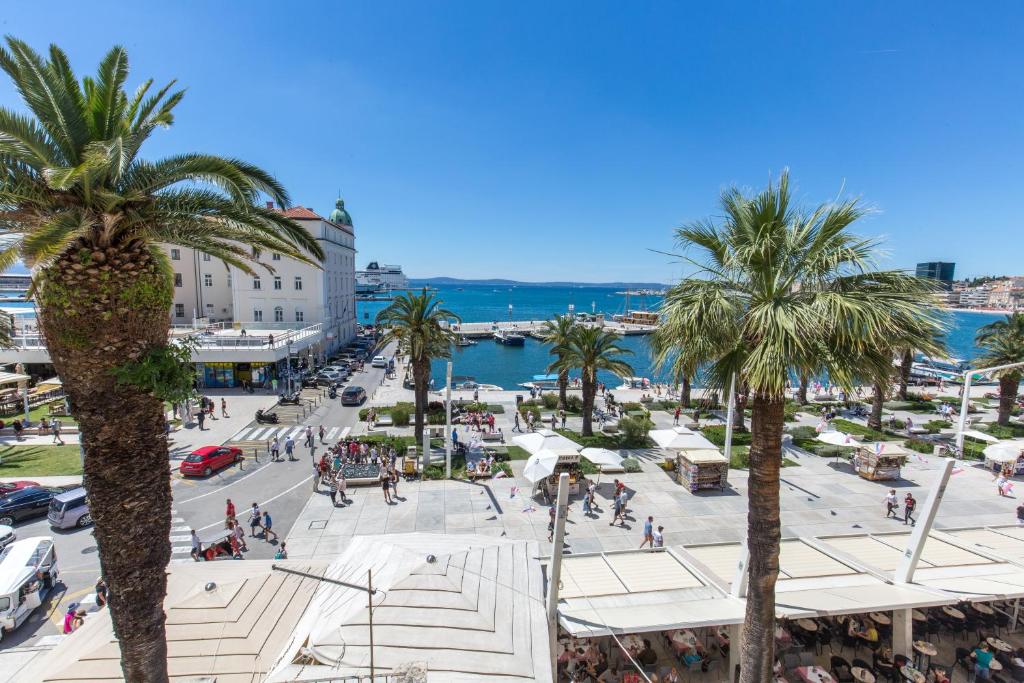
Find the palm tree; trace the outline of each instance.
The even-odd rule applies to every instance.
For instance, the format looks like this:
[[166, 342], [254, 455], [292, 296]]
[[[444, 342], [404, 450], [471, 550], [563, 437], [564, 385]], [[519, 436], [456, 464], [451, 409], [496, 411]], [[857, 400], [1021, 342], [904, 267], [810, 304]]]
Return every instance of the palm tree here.
[[460, 318], [454, 313], [441, 307], [443, 302], [435, 298], [433, 294], [424, 289], [420, 294], [408, 293], [400, 294], [385, 308], [379, 312], [376, 318], [376, 324], [386, 329], [383, 339], [387, 341], [394, 340], [398, 342], [400, 352], [408, 355], [413, 374], [415, 403], [415, 436], [417, 445], [422, 442], [431, 372], [431, 361], [435, 358], [450, 358], [452, 345], [456, 340], [456, 336], [445, 322], [452, 321], [459, 322]]
[[[1015, 363], [1024, 362], [1024, 313], [1016, 313], [1006, 316], [1004, 320], [998, 320], [981, 327], [976, 334], [976, 344], [983, 350], [979, 358], [982, 367], [993, 367]], [[1004, 426], [1008, 425], [1011, 412], [1017, 396], [1022, 375], [1022, 367], [1017, 367], [993, 373], [999, 379], [999, 406], [997, 423]]]
[[46, 60], [22, 41], [9, 37], [0, 51], [0, 63], [24, 101], [27, 114], [0, 107], [0, 271], [21, 259], [33, 269], [33, 286], [48, 350], [79, 422], [84, 453], [84, 473], [102, 571], [110, 587], [109, 603], [114, 631], [120, 642], [123, 676], [130, 681], [167, 681], [163, 602], [166, 591], [165, 568], [170, 558], [170, 485], [162, 390], [191, 384], [195, 373], [167, 343], [173, 290], [169, 263], [158, 244], [173, 244], [197, 249], [249, 273], [259, 251], [273, 251], [308, 263], [323, 257], [319, 245], [302, 227], [279, 212], [259, 206], [263, 194], [286, 206], [289, 195], [273, 177], [247, 162], [202, 154], [184, 154], [156, 160], [142, 159], [140, 151], [155, 129], [169, 127], [184, 92], [169, 84], [151, 93], [152, 80], [143, 82], [132, 94], [125, 90], [129, 62], [124, 48], [114, 47], [102, 59], [96, 77], [77, 79], [64, 52], [52, 45]]
[[704, 344], [692, 343], [683, 348], [676, 344], [679, 335], [672, 325], [672, 319], [665, 317], [650, 339], [650, 346], [654, 369], [658, 371], [668, 368], [673, 380], [681, 384], [680, 403], [682, 407], [689, 408], [691, 401], [691, 381], [696, 375], [700, 365], [710, 359], [709, 349]]
[[561, 372], [577, 368], [581, 371], [583, 410], [583, 425], [581, 435], [586, 436], [593, 436], [592, 424], [593, 410], [597, 387], [597, 372], [604, 370], [623, 377], [633, 375], [634, 369], [620, 357], [624, 355], [631, 355], [633, 352], [618, 345], [619, 337], [612, 332], [599, 327], [578, 325], [573, 331], [559, 358], [552, 364], [551, 369]]
[[[541, 330], [541, 340], [551, 345], [550, 354], [560, 359], [577, 325], [573, 317], [568, 315], [561, 315], [551, 321], [547, 321]], [[559, 401], [558, 408], [564, 410], [566, 406], [567, 387], [569, 376], [569, 368], [564, 368], [558, 371]], [[554, 371], [557, 360], [548, 367], [548, 372]]]
[[[679, 246], [702, 253], [693, 260], [701, 270], [672, 287], [662, 307], [682, 349], [692, 343], [707, 344], [717, 350], [706, 365], [706, 376], [712, 387], [725, 388], [733, 375], [748, 388], [752, 417], [748, 507], [749, 586], [741, 663], [742, 681], [770, 680], [774, 657], [775, 586], [779, 565], [780, 514], [779, 497], [785, 388], [790, 373], [811, 375], [823, 366], [838, 385], [849, 387], [862, 365], [867, 342], [896, 333], [892, 311], [927, 320], [931, 314], [922, 293], [929, 290], [919, 279], [901, 272], [872, 270], [875, 242], [852, 235], [848, 229], [865, 211], [854, 201], [820, 206], [806, 213], [791, 204], [787, 173], [752, 198], [733, 188], [721, 196], [723, 222], [702, 221], [677, 230]], [[821, 341], [831, 350], [826, 358], [814, 358]]]
[[901, 350], [898, 383], [898, 398], [902, 401], [908, 400], [908, 388], [914, 355], [914, 349], [907, 347]]

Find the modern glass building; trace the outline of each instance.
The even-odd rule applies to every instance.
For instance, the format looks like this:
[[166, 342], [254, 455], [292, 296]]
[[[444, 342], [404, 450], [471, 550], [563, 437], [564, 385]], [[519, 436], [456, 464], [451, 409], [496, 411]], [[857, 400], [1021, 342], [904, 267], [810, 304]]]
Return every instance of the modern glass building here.
[[939, 280], [946, 289], [950, 289], [954, 278], [955, 263], [951, 262], [924, 262], [917, 264], [916, 271], [917, 277]]

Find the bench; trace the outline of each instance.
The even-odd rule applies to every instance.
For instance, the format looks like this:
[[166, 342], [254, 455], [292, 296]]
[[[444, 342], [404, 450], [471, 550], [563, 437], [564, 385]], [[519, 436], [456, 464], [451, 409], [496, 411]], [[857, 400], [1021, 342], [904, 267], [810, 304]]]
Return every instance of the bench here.
[[504, 444], [504, 435], [500, 430], [496, 432], [482, 432], [480, 435], [481, 440], [484, 442], [492, 442], [496, 441]]
[[428, 438], [444, 438], [444, 426], [428, 426], [426, 427]]
[[917, 426], [909, 429], [908, 433], [912, 435], [920, 435], [927, 434], [930, 432], [926, 428]]
[[379, 430], [376, 429], [372, 430], [368, 430], [366, 436], [371, 437], [387, 437], [389, 433], [385, 430]]
[[486, 479], [491, 478], [492, 475], [489, 471], [485, 473], [480, 473], [475, 470], [476, 469], [470, 470], [467, 469], [466, 474], [468, 479], [473, 480], [480, 478]]

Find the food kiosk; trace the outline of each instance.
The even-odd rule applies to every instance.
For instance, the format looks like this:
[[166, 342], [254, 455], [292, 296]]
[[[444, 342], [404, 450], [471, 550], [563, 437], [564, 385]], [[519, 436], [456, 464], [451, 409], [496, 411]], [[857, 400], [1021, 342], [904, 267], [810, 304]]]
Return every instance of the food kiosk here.
[[677, 483], [687, 487], [692, 494], [703, 489], [723, 489], [727, 486], [729, 462], [723, 454], [714, 448], [699, 448], [697, 449], [681, 449], [677, 451], [676, 472]]
[[568, 492], [570, 496], [578, 495], [586, 490], [589, 484], [581, 469], [580, 462], [580, 453], [570, 454], [564, 453], [559, 455], [553, 472], [538, 483], [548, 498], [553, 499], [557, 496], [557, 492], [560, 475], [563, 471], [569, 473], [568, 486]]
[[859, 443], [854, 452], [852, 464], [859, 476], [872, 481], [891, 480], [899, 479], [901, 475], [901, 468], [909, 454], [907, 450], [897, 444], [890, 442]]
[[988, 447], [984, 450], [985, 458], [985, 467], [995, 474], [1009, 468], [1011, 476], [1024, 475], [1024, 440], [1002, 442], [994, 447]]

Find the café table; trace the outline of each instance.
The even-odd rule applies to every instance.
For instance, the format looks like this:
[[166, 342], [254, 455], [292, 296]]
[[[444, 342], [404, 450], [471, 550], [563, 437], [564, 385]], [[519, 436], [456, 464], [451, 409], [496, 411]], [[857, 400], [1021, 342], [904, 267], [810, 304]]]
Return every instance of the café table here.
[[989, 664], [991, 671], [999, 671], [1003, 670], [1003, 666], [997, 659], [993, 658]]
[[623, 637], [622, 640], [623, 645], [628, 650], [632, 651], [634, 650], [639, 651], [643, 649], [643, 642], [639, 635], [634, 634], [630, 634]]
[[964, 613], [958, 609], [947, 605], [942, 607], [942, 611], [949, 616], [955, 619], [960, 620], [966, 619]]
[[987, 643], [995, 649], [999, 650], [1003, 652], [1011, 652], [1013, 648], [1010, 644], [997, 637], [989, 637], [985, 639]]
[[907, 664], [900, 668], [899, 670], [904, 679], [913, 683], [926, 683], [926, 676], [910, 664]]
[[972, 605], [972, 609], [981, 614], [990, 615], [995, 614], [992, 608], [986, 604], [982, 603], [976, 603]]
[[887, 625], [891, 624], [891, 620], [888, 616], [883, 613], [879, 612], [872, 612], [868, 615], [875, 623], [883, 625]]
[[915, 609], [912, 612], [912, 620], [919, 622], [927, 622], [927, 617], [921, 610]]
[[671, 639], [674, 644], [680, 645], [689, 648], [695, 648], [697, 641], [696, 635], [691, 630], [677, 630], [672, 635]]
[[[916, 653], [918, 653], [918, 662], [919, 668], [927, 670], [927, 669], [931, 662], [931, 657], [938, 655], [937, 648], [931, 643], [919, 640], [913, 642], [913, 648]], [[927, 657], [927, 664], [921, 661], [921, 656]]]
[[794, 668], [794, 671], [804, 683], [834, 683], [832, 676], [823, 668], [817, 665], [808, 667], [807, 666]]
[[860, 683], [875, 683], [875, 675], [870, 671], [861, 667], [851, 667], [851, 673], [854, 679]]
[[818, 628], [817, 624], [813, 620], [805, 618], [799, 619], [794, 622], [802, 629], [808, 632], [816, 632]]

